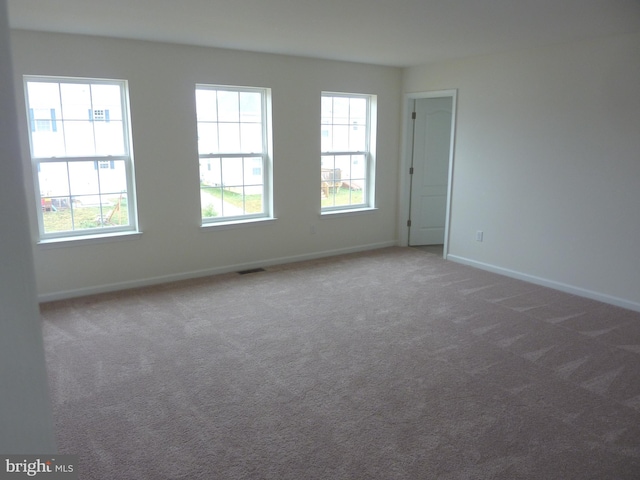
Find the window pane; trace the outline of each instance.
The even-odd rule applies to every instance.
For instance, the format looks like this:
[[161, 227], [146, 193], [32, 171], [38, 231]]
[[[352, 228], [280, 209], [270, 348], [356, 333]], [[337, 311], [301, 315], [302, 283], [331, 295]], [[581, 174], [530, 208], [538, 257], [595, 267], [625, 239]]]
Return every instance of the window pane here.
[[47, 198], [42, 198], [42, 207], [43, 227], [45, 233], [52, 233], [72, 230], [73, 226], [72, 219], [72, 210], [68, 208], [63, 209], [51, 207], [53, 199]]
[[329, 155], [323, 155], [321, 158], [321, 169], [332, 168], [330, 169], [335, 168], [335, 156]]
[[349, 125], [333, 125], [333, 144], [331, 150], [336, 151], [349, 151]]
[[254, 186], [263, 184], [263, 172], [262, 157], [244, 157], [244, 185], [248, 186], [249, 185]]
[[[65, 156], [64, 134], [62, 122], [58, 120], [54, 121], [55, 128], [52, 124], [49, 129], [43, 129], [40, 120], [35, 120], [34, 127], [31, 134], [32, 146], [32, 153], [34, 157], [47, 158]], [[47, 123], [53, 123], [49, 119]]]
[[64, 128], [64, 135], [65, 139], [66, 155], [71, 157], [88, 156], [95, 156], [95, 147], [92, 122], [86, 121], [65, 121], [63, 122]]
[[86, 84], [66, 84], [62, 83], [60, 87], [62, 111], [65, 120], [84, 120], [88, 121], [90, 118], [90, 112], [92, 109], [90, 85]]
[[52, 116], [57, 119], [62, 118], [59, 87], [57, 83], [27, 82], [27, 90], [29, 103], [29, 107], [32, 111], [32, 115], [39, 119], [46, 119], [50, 120]]
[[199, 122], [208, 121], [217, 121], [217, 107], [216, 92], [215, 90], [201, 89], [196, 89], [196, 104], [197, 118]]
[[127, 154], [124, 150], [124, 138], [123, 123], [120, 121], [114, 121], [112, 120], [108, 122], [102, 121], [94, 121], [93, 126], [95, 134], [95, 142], [96, 154], [102, 156], [121, 156]]
[[240, 92], [240, 122], [247, 122], [260, 123], [262, 118], [261, 105], [261, 94], [258, 92]]
[[95, 110], [105, 111], [106, 121], [123, 121], [122, 109], [121, 90], [118, 85], [109, 85], [95, 84], [91, 86], [92, 108]]
[[104, 212], [100, 209], [99, 197], [97, 201], [89, 205], [77, 205], [73, 210], [73, 230], [80, 230], [94, 229], [102, 227], [102, 223], [107, 221], [106, 218], [108, 214], [106, 209]]
[[32, 108], [31, 115], [35, 123], [33, 130], [38, 131], [55, 131], [55, 120], [59, 119], [60, 117], [59, 109], [53, 108]]
[[125, 161], [108, 161], [108, 168], [98, 168], [100, 192], [104, 194], [117, 194], [127, 191], [127, 183]]
[[96, 227], [109, 227], [126, 225], [130, 222], [128, 221], [127, 198], [123, 193], [122, 195], [102, 195], [100, 201], [101, 209], [95, 217]]
[[351, 205], [350, 191], [343, 189], [339, 190], [337, 189], [335, 193], [333, 205], [336, 206], [346, 206]]
[[221, 158], [222, 170], [222, 184], [224, 187], [239, 186], [243, 185], [243, 158]]
[[367, 98], [350, 98], [350, 123], [353, 125], [366, 125], [367, 105]]
[[199, 154], [201, 154], [219, 153], [217, 123], [205, 123], [201, 122], [197, 124], [198, 134], [198, 144]]
[[239, 122], [239, 96], [238, 92], [218, 91], [218, 121], [223, 122]]
[[220, 164], [220, 159], [201, 159], [200, 164], [200, 180], [202, 185], [209, 186], [218, 186], [222, 185], [221, 169]]
[[321, 151], [324, 152], [330, 151], [332, 148], [332, 127], [327, 125], [322, 125], [321, 132]]
[[241, 131], [241, 148], [239, 151], [247, 153], [258, 153], [263, 151], [262, 140], [262, 125], [253, 123], [240, 123]]
[[[352, 181], [356, 181], [360, 182], [366, 178], [366, 163], [364, 155], [352, 155], [351, 158], [351, 172], [350, 177]], [[358, 185], [362, 188], [365, 185]]]
[[40, 195], [49, 197], [58, 196], [68, 196], [69, 194], [67, 166], [67, 162], [57, 162], [55, 163], [41, 163], [38, 177], [39, 179]]
[[215, 188], [211, 187], [201, 186], [201, 213], [203, 218], [213, 218], [222, 215], [221, 201], [222, 195], [222, 189], [219, 187]]
[[129, 225], [126, 197], [121, 198], [119, 206], [117, 201], [102, 200], [102, 205], [99, 197], [95, 196], [96, 201], [93, 203], [84, 203], [74, 199], [70, 204], [66, 198], [53, 199], [56, 209], [52, 211], [43, 211], [43, 217], [45, 233], [52, 233], [77, 230], [84, 230], [125, 225]]
[[366, 151], [366, 126], [353, 125], [349, 127], [349, 151]]
[[98, 204], [99, 200], [98, 196], [99, 192], [98, 183], [98, 166], [96, 161], [87, 161], [85, 162], [70, 162], [68, 166], [69, 170], [70, 188], [71, 195], [84, 197], [82, 201], [83, 204], [91, 203]]
[[333, 205], [334, 201], [335, 192], [341, 181], [341, 172], [336, 167], [334, 156], [322, 156], [321, 163], [321, 188], [322, 206], [326, 206]]
[[62, 129], [59, 121], [62, 117], [61, 112], [58, 83], [27, 82], [27, 89], [29, 108], [28, 112], [31, 135], [33, 155], [37, 157], [47, 157], [64, 155], [64, 143], [62, 135]]
[[324, 185], [324, 189], [322, 193], [322, 206], [325, 207], [337, 206], [335, 207], [363, 204], [363, 192], [365, 177], [356, 177], [357, 172], [364, 172], [362, 165], [364, 156], [360, 155], [341, 155], [332, 157], [333, 162], [326, 161], [325, 164], [333, 163], [334, 169], [325, 169], [323, 173], [326, 179], [327, 171], [331, 172], [329, 177], [331, 181]]
[[333, 101], [331, 97], [322, 97], [321, 102], [321, 124], [331, 124], [333, 120]]
[[333, 102], [333, 123], [347, 125], [349, 122], [349, 107], [350, 103], [349, 98], [345, 97], [334, 97]]
[[220, 153], [238, 153], [241, 151], [240, 144], [240, 124], [236, 123], [219, 123], [219, 147]]
[[57, 113], [60, 113], [60, 108], [59, 87], [58, 83], [38, 82], [27, 82], [27, 90], [29, 101], [29, 107], [36, 109], [48, 109], [53, 108], [57, 110]]
[[336, 176], [342, 180], [346, 179], [348, 180], [351, 176], [351, 165], [350, 156], [346, 155], [337, 156], [335, 162], [335, 169], [339, 172]]
[[263, 197], [264, 187], [259, 185], [254, 185], [250, 186], [245, 186], [245, 214], [258, 214], [264, 212]]

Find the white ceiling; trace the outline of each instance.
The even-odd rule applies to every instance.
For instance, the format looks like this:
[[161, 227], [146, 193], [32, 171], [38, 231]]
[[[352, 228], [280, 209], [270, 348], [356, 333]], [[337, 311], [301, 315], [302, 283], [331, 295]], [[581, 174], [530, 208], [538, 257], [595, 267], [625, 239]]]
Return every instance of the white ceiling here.
[[14, 28], [129, 38], [277, 53], [396, 66], [411, 66], [447, 59], [481, 55], [640, 31], [640, 0], [54, 0], [8, 0], [10, 26]]

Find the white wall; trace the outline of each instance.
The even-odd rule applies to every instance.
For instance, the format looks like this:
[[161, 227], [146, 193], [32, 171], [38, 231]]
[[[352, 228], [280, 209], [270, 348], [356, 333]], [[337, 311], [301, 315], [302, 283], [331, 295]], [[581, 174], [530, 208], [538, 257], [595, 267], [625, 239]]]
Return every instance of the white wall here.
[[[404, 93], [458, 88], [457, 128], [449, 253], [451, 258], [640, 310], [640, 33], [499, 55], [474, 58], [407, 69], [404, 76]], [[475, 242], [476, 230], [484, 230], [484, 243]]]
[[36, 297], [36, 287], [29, 229], [23, 218], [28, 214], [24, 200], [23, 174], [16, 122], [15, 97], [10, 87], [13, 83], [9, 42], [9, 33], [5, 0], [0, 0], [0, 86], [0, 140], [0, 206], [0, 221], [2, 225], [0, 235], [0, 450], [1, 454], [46, 454], [55, 452], [55, 446], [45, 367], [45, 363], [39, 312]]
[[[397, 175], [400, 129], [401, 69], [158, 43], [18, 31], [12, 34], [17, 90], [22, 95], [21, 76], [26, 74], [116, 78], [129, 80], [134, 155], [140, 223], [143, 234], [139, 239], [76, 246], [34, 246], [38, 292], [41, 299], [51, 299], [207, 272], [214, 273], [238, 268], [395, 244], [396, 239]], [[199, 183], [194, 90], [196, 82], [272, 88], [273, 105], [275, 222], [229, 229], [200, 229], [199, 224]], [[319, 183], [320, 117], [320, 93], [324, 90], [378, 95], [377, 187], [377, 210], [364, 215], [320, 217]], [[37, 236], [33, 187], [28, 180], [30, 221], [34, 243]], [[23, 102], [19, 104], [22, 149], [28, 157], [28, 142]], [[313, 225], [318, 233], [310, 234]]]

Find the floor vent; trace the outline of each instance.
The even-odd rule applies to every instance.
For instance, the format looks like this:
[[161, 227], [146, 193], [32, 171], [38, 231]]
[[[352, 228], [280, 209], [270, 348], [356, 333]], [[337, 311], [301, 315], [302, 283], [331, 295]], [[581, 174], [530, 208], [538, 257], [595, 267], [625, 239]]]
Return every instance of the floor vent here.
[[252, 269], [249, 269], [241, 271], [236, 272], [241, 275], [249, 274], [254, 273], [263, 272], [266, 270], [263, 268], [256, 268]]

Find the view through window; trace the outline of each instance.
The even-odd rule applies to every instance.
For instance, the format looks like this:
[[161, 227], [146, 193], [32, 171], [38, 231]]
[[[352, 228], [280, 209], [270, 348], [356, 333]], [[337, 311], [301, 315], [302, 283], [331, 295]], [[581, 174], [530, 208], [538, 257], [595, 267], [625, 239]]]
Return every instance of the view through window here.
[[321, 99], [321, 203], [323, 211], [371, 207], [370, 169], [371, 165], [370, 143], [371, 127], [371, 97], [362, 95], [334, 94], [324, 93]]
[[25, 77], [25, 83], [31, 152], [38, 203], [38, 217], [41, 238], [85, 235], [135, 229], [132, 192], [132, 166], [128, 130], [128, 107], [126, 99], [126, 85], [125, 81], [37, 77]]
[[203, 224], [270, 216], [270, 204], [269, 173], [270, 165], [267, 137], [267, 89], [242, 88], [202, 85], [196, 85], [197, 124], [200, 177], [201, 215]]

